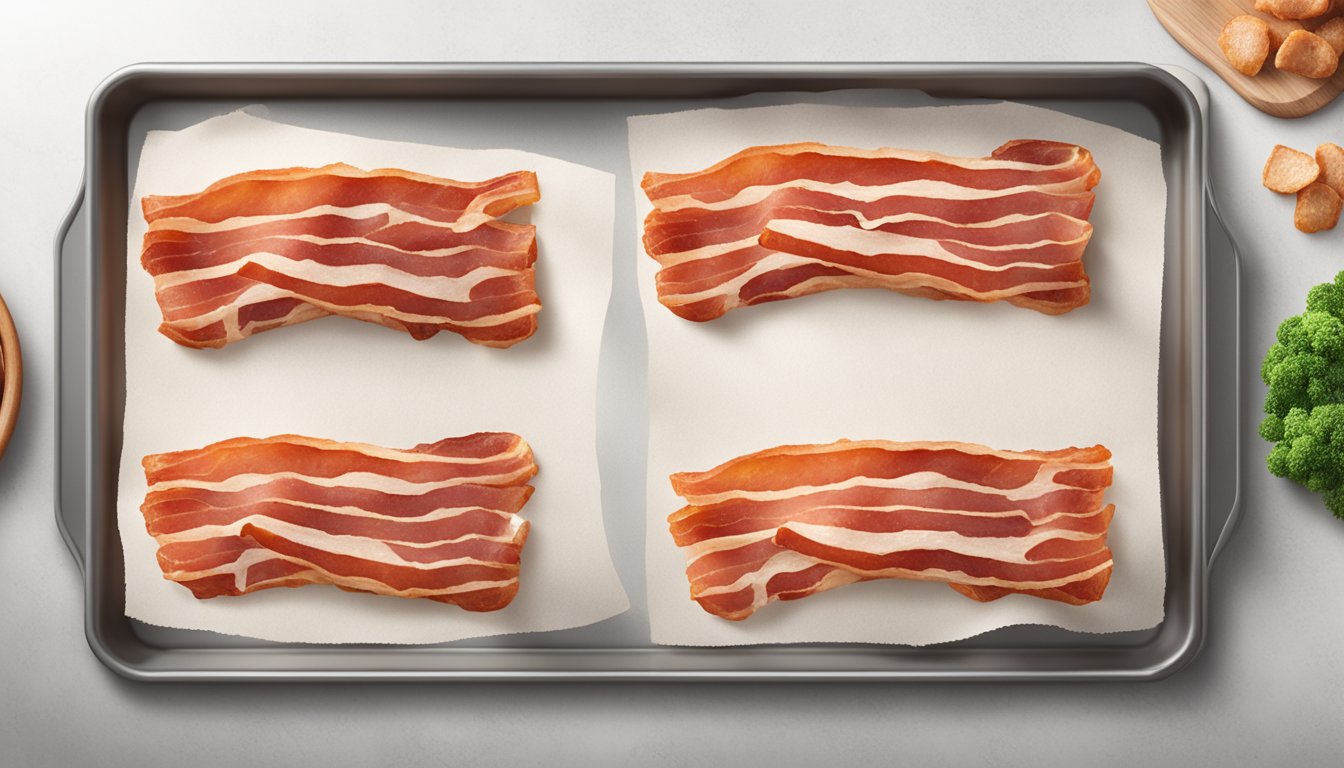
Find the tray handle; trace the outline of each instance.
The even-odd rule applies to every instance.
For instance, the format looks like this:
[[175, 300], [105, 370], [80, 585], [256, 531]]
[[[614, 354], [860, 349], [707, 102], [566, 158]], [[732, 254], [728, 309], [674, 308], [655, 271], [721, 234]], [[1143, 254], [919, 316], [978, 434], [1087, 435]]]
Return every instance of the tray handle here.
[[[61, 223], [55, 238], [55, 323], [57, 343], [56, 414], [56, 501], [55, 516], [58, 529], [82, 575], [85, 570], [85, 546], [88, 506], [86, 479], [80, 472], [85, 462], [79, 460], [84, 450], [82, 434], [86, 404], [82, 371], [87, 338], [87, 307], [80, 286], [87, 287], [87, 244], [70, 243], [70, 237], [83, 206], [85, 189], [82, 182]], [[69, 312], [76, 313], [80, 321], [73, 324], [62, 319]], [[73, 451], [80, 455], [66, 455]]]
[[[1208, 551], [1206, 569], [1210, 570], [1230, 539], [1242, 517], [1241, 490], [1242, 458], [1242, 408], [1241, 277], [1241, 253], [1235, 238], [1218, 208], [1212, 188], [1206, 186], [1207, 206], [1213, 215], [1212, 220], [1227, 243], [1225, 248], [1209, 249], [1208, 253], [1219, 259], [1220, 263], [1206, 264], [1208, 272], [1227, 269], [1232, 282], [1233, 299], [1228, 320], [1233, 332], [1233, 352], [1230, 370], [1205, 370], [1205, 376], [1218, 376], [1232, 384], [1231, 438], [1229, 442], [1232, 452], [1232, 497], [1215, 538], [1209, 536], [1210, 528], [1218, 523], [1206, 515], [1205, 523], [1206, 533], [1205, 540], [1215, 542]], [[1224, 414], [1221, 408], [1217, 413], [1206, 413], [1205, 439], [1210, 435], [1209, 420], [1222, 418]], [[1208, 298], [1206, 294], [1206, 323], [1209, 315]], [[1206, 286], [1213, 279], [1206, 271]], [[1211, 493], [1205, 499], [1212, 500]]]

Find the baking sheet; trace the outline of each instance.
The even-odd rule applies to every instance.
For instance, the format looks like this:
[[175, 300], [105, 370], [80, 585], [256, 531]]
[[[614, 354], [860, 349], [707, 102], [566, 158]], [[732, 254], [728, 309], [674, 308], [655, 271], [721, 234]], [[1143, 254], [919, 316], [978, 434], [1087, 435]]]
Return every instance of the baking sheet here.
[[[369, 139], [284, 125], [239, 112], [219, 117], [180, 131], [152, 131], [142, 151], [128, 219], [126, 310], [126, 401], [117, 508], [126, 572], [126, 615], [149, 623], [291, 642], [360, 643], [425, 643], [581, 626], [618, 614], [630, 606], [611, 562], [603, 529], [596, 447], [596, 378], [599, 343], [611, 282], [614, 176], [544, 156], [512, 150], [467, 150]], [[189, 194], [227, 175], [258, 168], [316, 166], [339, 161], [365, 168], [398, 167], [453, 178], [486, 178], [516, 169], [534, 169], [540, 178], [542, 201], [519, 214], [538, 226], [538, 289], [544, 303], [536, 336], [508, 350], [485, 349], [446, 331], [425, 342], [369, 323], [330, 317], [258, 335], [220, 350], [190, 350], [157, 333], [160, 317], [150, 277], [138, 266], [139, 244], [147, 227], [138, 210], [142, 194]], [[323, 586], [262, 591], [239, 599], [196, 600], [185, 588], [163, 579], [138, 507], [147, 489], [139, 461], [145, 454], [199, 447], [227, 437], [296, 433], [399, 447], [490, 429], [517, 432], [531, 443], [540, 467], [535, 494], [521, 513], [534, 526], [523, 554], [520, 592], [510, 607], [480, 615], [438, 603], [349, 593]], [[453, 142], [452, 125], [444, 125], [442, 142]]]
[[[639, 248], [639, 284], [649, 340], [650, 437], [647, 486], [647, 585], [653, 642], [705, 646], [818, 641], [923, 644], [951, 641], [1014, 624], [1047, 624], [1090, 633], [1146, 629], [1162, 621], [1165, 577], [1158, 464], [1158, 366], [1166, 197], [1160, 146], [1119, 129], [1040, 108], [1009, 104], [907, 108], [867, 108], [800, 104], [750, 109], [709, 109], [629, 118], [630, 150], [636, 205], [635, 238], [652, 206], [637, 185], [644, 171], [682, 172], [701, 169], [749, 145], [812, 141], [863, 147], [898, 146], [980, 157], [1013, 137], [1075, 142], [1091, 149], [1103, 174], [1091, 220], [1097, 230], [1085, 257], [1093, 288], [1090, 305], [1056, 318], [999, 303], [932, 302], [875, 290], [845, 290], [742, 309], [703, 325], [682, 320], [657, 303], [653, 279], [658, 265]], [[980, 605], [940, 584], [891, 580], [852, 585], [794, 602], [769, 606], [742, 623], [712, 617], [689, 599], [683, 556], [667, 533], [666, 516], [683, 506], [666, 479], [674, 471], [705, 470], [735, 456], [782, 444], [844, 439], [963, 440], [1008, 449], [1048, 449], [1104, 443], [1113, 450], [1116, 479], [1106, 498], [1118, 508], [1109, 537], [1116, 568], [1104, 599], [1081, 608], [1019, 595]]]

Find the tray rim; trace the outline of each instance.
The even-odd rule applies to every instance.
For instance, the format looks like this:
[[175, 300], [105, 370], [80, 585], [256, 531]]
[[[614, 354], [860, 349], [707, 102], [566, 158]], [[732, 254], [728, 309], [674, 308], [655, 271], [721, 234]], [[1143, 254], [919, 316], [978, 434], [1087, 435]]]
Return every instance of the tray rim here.
[[[691, 77], [701, 79], [763, 78], [920, 77], [932, 88], [942, 81], [968, 77], [1003, 80], [1025, 77], [1085, 78], [1120, 74], [1145, 78], [1175, 97], [1190, 126], [1191, 153], [1183, 161], [1193, 169], [1196, 183], [1171, 198], [1184, 206], [1195, 225], [1179, 240], [1205, 258], [1202, 197], [1205, 193], [1207, 126], [1199, 101], [1181, 79], [1160, 68], [1140, 63], [768, 63], [289, 63], [164, 63], [131, 65], [113, 73], [92, 93], [86, 115], [85, 187], [92, 188], [98, 166], [97, 127], [104, 112], [123, 89], [145, 79], [248, 77], [281, 81], [349, 78], [399, 80], [454, 77], [482, 79], [527, 77], [539, 80], [573, 78]], [[869, 670], [858, 672], [823, 670], [754, 670], [620, 669], [441, 670], [437, 669], [153, 670], [113, 653], [96, 622], [94, 592], [95, 558], [91, 551], [82, 557], [60, 511], [60, 471], [57, 475], [57, 517], [62, 533], [84, 572], [85, 634], [95, 655], [114, 672], [134, 680], [382, 680], [532, 681], [547, 680], [815, 680], [838, 681], [917, 680], [1153, 680], [1171, 675], [1196, 657], [1205, 641], [1208, 561], [1204, 556], [1207, 519], [1205, 450], [1207, 413], [1204, 314], [1207, 308], [1201, 298], [1191, 364], [1200, 382], [1192, 412], [1192, 460], [1189, 557], [1192, 571], [1188, 587], [1192, 612], [1172, 652], [1150, 664], [1118, 669]], [[83, 188], [57, 238], [57, 324], [61, 336], [61, 255], [67, 229], [81, 210]], [[86, 466], [92, 467], [95, 432], [91, 408], [82, 433]], [[96, 349], [92, 311], [84, 326], [84, 360], [92, 366]], [[690, 649], [642, 648], [588, 650], [619, 654]], [[94, 541], [94, 516], [85, 514], [84, 542]], [[97, 261], [90, 247], [91, 293], [97, 280]], [[88, 487], [82, 499], [85, 512], [93, 509], [93, 487]], [[61, 468], [61, 412], [58, 406], [57, 461]], [[86, 225], [91, 242], [93, 225], [92, 204]], [[302, 97], [293, 95], [257, 95], [257, 99]], [[318, 648], [328, 656], [349, 648]], [[533, 651], [529, 649], [491, 649], [501, 653]], [[380, 98], [409, 98], [394, 92]], [[756, 646], [737, 650], [750, 653]]]

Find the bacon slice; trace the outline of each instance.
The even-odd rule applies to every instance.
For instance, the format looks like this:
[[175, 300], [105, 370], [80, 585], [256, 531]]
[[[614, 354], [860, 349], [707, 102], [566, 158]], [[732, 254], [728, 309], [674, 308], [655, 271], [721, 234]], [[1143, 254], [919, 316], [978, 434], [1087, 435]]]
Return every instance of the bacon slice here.
[[1112, 482], [1111, 453], [1103, 446], [1047, 451], [1002, 451], [963, 442], [840, 441], [833, 444], [781, 446], [733, 459], [709, 471], [671, 475], [672, 489], [689, 504], [668, 518], [673, 540], [686, 553], [691, 595], [706, 611], [729, 620], [742, 620], [771, 601], [795, 599], [866, 579], [902, 578], [944, 582], [971, 598], [986, 602], [1015, 592], [1078, 605], [1099, 600], [1113, 570], [1106, 537], [1115, 507], [1103, 504], [1103, 494]]
[[171, 197], [145, 196], [141, 204], [149, 226], [143, 245], [141, 264], [153, 277], [164, 321], [159, 330], [179, 343], [196, 348], [216, 348], [266, 330], [335, 314], [378, 323], [423, 339], [445, 329], [487, 346], [506, 347], [531, 336], [541, 304], [535, 291], [535, 228], [497, 220], [499, 216], [540, 199], [535, 174], [524, 170], [482, 182], [466, 183], [393, 169], [365, 171], [340, 163], [318, 168], [296, 168], [245, 173], [217, 182], [199, 194]]
[[641, 184], [655, 208], [645, 220], [644, 249], [662, 265], [656, 279], [659, 301], [681, 317], [696, 321], [712, 320], [735, 308], [846, 287], [877, 287], [926, 298], [1007, 302], [1049, 314], [1060, 314], [1088, 303], [1091, 288], [1081, 258], [1093, 230], [1088, 220], [1100, 174], [1089, 151], [1073, 144], [1019, 139], [999, 147], [988, 158], [963, 158], [897, 149], [862, 150], [811, 143], [748, 148], [705, 170], [686, 174], [646, 173]]
[[141, 508], [147, 529], [159, 544], [158, 560], [166, 578], [182, 584], [200, 599], [316, 583], [332, 584], [342, 589], [411, 598], [422, 597], [476, 611], [498, 610], [517, 595], [521, 553], [530, 525], [518, 515], [534, 489], [527, 483], [537, 470], [530, 447], [520, 436], [507, 433], [481, 433], [401, 450], [290, 435], [226, 440], [201, 449], [146, 456], [142, 462], [150, 489]]

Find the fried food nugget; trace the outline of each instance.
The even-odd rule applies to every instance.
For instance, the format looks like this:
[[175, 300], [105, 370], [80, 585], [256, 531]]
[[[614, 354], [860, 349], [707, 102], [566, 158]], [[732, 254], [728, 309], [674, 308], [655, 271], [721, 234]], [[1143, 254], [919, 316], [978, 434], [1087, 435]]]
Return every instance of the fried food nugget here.
[[1275, 145], [1263, 169], [1262, 180], [1265, 187], [1273, 191], [1285, 194], [1295, 193], [1316, 181], [1320, 173], [1320, 168], [1313, 156], [1282, 145]]
[[1237, 71], [1249, 76], [1254, 76], [1259, 72], [1268, 56], [1270, 48], [1270, 28], [1263, 20], [1249, 15], [1233, 17], [1224, 27], [1219, 37], [1219, 43], [1228, 61]]
[[1254, 7], [1259, 12], [1266, 13], [1280, 19], [1291, 20], [1311, 19], [1321, 16], [1330, 11], [1332, 5], [1331, 0], [1256, 0]]
[[1334, 228], [1338, 222], [1341, 212], [1344, 208], [1344, 200], [1335, 190], [1323, 183], [1317, 182], [1309, 185], [1298, 192], [1294, 218], [1295, 227], [1306, 234]]
[[1315, 30], [1315, 34], [1328, 42], [1338, 55], [1344, 55], [1344, 16], [1337, 16], [1327, 21]]
[[1340, 56], [1328, 41], [1313, 33], [1304, 31], [1293, 31], [1285, 40], [1275, 56], [1275, 66], [1280, 70], [1315, 79], [1323, 79], [1332, 76], [1338, 67]]
[[1269, 28], [1269, 49], [1270, 53], [1276, 52], [1290, 33], [1294, 31], [1306, 29], [1301, 21], [1293, 20], [1284, 20], [1271, 17], [1263, 20]]
[[1344, 197], [1344, 148], [1334, 143], [1324, 143], [1317, 147], [1315, 154], [1315, 159], [1320, 169], [1317, 181], [1331, 187], [1337, 193]]

